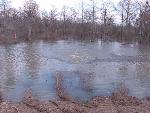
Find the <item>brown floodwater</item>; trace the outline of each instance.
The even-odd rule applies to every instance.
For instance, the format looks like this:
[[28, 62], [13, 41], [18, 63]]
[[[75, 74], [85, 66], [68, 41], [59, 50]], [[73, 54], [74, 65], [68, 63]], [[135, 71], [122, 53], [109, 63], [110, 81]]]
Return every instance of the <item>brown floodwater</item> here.
[[0, 45], [0, 91], [4, 99], [11, 101], [20, 101], [24, 95], [27, 90], [32, 90], [33, 94], [38, 98], [42, 100], [49, 100], [57, 98], [57, 93], [55, 87], [55, 73], [60, 72], [64, 75], [63, 80], [63, 86], [69, 95], [78, 100], [86, 101], [95, 96], [103, 96], [110, 95], [121, 85], [119, 84], [124, 84], [129, 90], [129, 95], [135, 96], [141, 98], [150, 96], [150, 47], [145, 45], [133, 44], [125, 44], [117, 42], [99, 41], [91, 42], [69, 41], [63, 41], [49, 42], [39, 41], [32, 43], [22, 43], [11, 45]]

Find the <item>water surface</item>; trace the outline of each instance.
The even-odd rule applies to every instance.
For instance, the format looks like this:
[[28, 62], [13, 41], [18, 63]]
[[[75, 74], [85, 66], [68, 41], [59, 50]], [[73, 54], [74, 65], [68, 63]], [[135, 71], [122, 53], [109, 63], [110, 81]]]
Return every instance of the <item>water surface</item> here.
[[23, 98], [24, 94], [27, 90], [32, 90], [33, 94], [38, 98], [42, 100], [48, 100], [57, 98], [55, 87], [55, 73], [59, 72], [63, 73], [64, 77], [63, 84], [68, 94], [74, 98], [80, 100], [89, 100], [91, 97], [96, 96], [110, 95], [114, 91], [123, 83], [127, 87], [129, 88], [129, 94], [137, 97], [142, 98], [146, 96], [150, 96], [150, 47], [136, 44], [124, 44], [116, 42], [103, 42], [101, 41], [91, 42], [67, 41], [63, 41], [51, 42], [46, 42], [40, 41], [32, 43], [20, 43], [20, 44], [0, 46], [0, 91], [3, 95], [3, 98], [9, 100], [14, 101], [18, 101]]

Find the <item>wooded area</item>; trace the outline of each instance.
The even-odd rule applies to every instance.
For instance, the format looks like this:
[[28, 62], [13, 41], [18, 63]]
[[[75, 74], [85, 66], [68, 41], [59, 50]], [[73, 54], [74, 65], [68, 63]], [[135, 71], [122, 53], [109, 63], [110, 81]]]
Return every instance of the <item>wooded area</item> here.
[[0, 13], [0, 41], [5, 42], [13, 40], [22, 41], [26, 40], [47, 39], [58, 39], [66, 37], [70, 38], [81, 39], [88, 39], [103, 38], [116, 39], [122, 41], [128, 40], [129, 41], [139, 40], [148, 42], [150, 39], [150, 1], [142, 2], [130, 0], [121, 0], [117, 6], [110, 2], [104, 2], [99, 5], [99, 0], [89, 0], [88, 3], [82, 0], [81, 1], [80, 8], [74, 7], [64, 6], [61, 11], [60, 11], [54, 7], [50, 7], [50, 11], [40, 11], [37, 2], [33, 0], [29, 0], [25, 1], [23, 6], [19, 10], [11, 6], [11, 1], [7, 0], [1, 0], [0, 7], [1, 8]]

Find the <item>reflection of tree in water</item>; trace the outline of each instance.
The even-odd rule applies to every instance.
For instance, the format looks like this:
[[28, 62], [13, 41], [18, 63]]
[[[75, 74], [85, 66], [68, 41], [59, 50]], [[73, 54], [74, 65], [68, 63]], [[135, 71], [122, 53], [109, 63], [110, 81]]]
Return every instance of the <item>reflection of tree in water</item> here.
[[82, 73], [78, 72], [78, 73], [80, 80], [80, 84], [82, 89], [88, 92], [91, 92], [92, 93], [94, 88], [93, 87], [93, 83], [94, 77], [93, 73]]
[[11, 48], [7, 48], [6, 46], [4, 56], [5, 56], [4, 59], [5, 57], [4, 69], [5, 67], [5, 72], [3, 74], [5, 75], [6, 79], [5, 85], [11, 87], [9, 86], [13, 86], [15, 83], [16, 78], [15, 73], [16, 69], [15, 71], [15, 58], [16, 54], [15, 56], [15, 50], [14, 52]]
[[124, 77], [128, 75], [128, 70], [129, 72], [128, 67], [129, 69], [129, 64], [127, 63], [122, 63], [119, 65], [119, 69], [118, 70], [120, 75], [124, 76]]
[[[76, 85], [80, 85], [77, 87], [80, 87], [83, 92], [84, 90], [87, 94], [88, 92], [91, 93], [93, 92], [93, 83], [92, 85], [93, 81], [93, 77], [92, 73], [90, 74], [78, 72], [57, 72], [54, 77], [55, 77], [55, 81], [56, 81], [55, 85], [57, 96], [61, 99], [69, 100], [73, 100], [74, 96], [72, 98], [72, 95], [70, 95], [70, 91], [69, 93], [67, 88], [66, 90], [67, 86], [66, 88], [64, 83], [66, 78], [66, 77], [70, 77], [72, 78], [74, 76], [78, 76], [79, 78], [79, 84], [77, 83]], [[65, 75], [70, 75], [68, 76]]]
[[38, 50], [37, 49], [38, 47], [32, 43], [29, 43], [28, 45], [24, 47], [24, 58], [25, 68], [25, 72], [28, 72], [29, 75], [34, 78], [36, 75], [37, 77], [39, 73], [40, 63], [40, 58], [41, 57], [37, 56]]
[[136, 71], [135, 69], [136, 75], [136, 79], [141, 80], [139, 81], [143, 84], [148, 83], [146, 84], [150, 86], [149, 81], [150, 83], [150, 66], [149, 62], [145, 62], [147, 63], [137, 63], [136, 66]]
[[131, 83], [127, 84], [128, 87], [133, 95], [134, 95], [138, 94], [136, 95], [141, 96], [143, 97], [147, 95], [147, 96], [149, 95], [150, 87], [150, 66], [149, 62], [136, 62], [135, 64], [131, 63], [133, 64], [129, 63], [122, 63], [119, 68], [119, 73], [122, 77], [121, 80], [122, 78], [122, 82], [129, 82]]

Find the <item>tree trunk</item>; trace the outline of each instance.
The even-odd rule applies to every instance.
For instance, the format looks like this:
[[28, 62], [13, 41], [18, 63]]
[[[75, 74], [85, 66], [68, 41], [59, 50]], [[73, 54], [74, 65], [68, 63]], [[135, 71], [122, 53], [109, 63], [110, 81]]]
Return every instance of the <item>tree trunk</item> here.
[[95, 5], [94, 0], [93, 1], [93, 9], [92, 22], [92, 34], [94, 37], [95, 31]]

